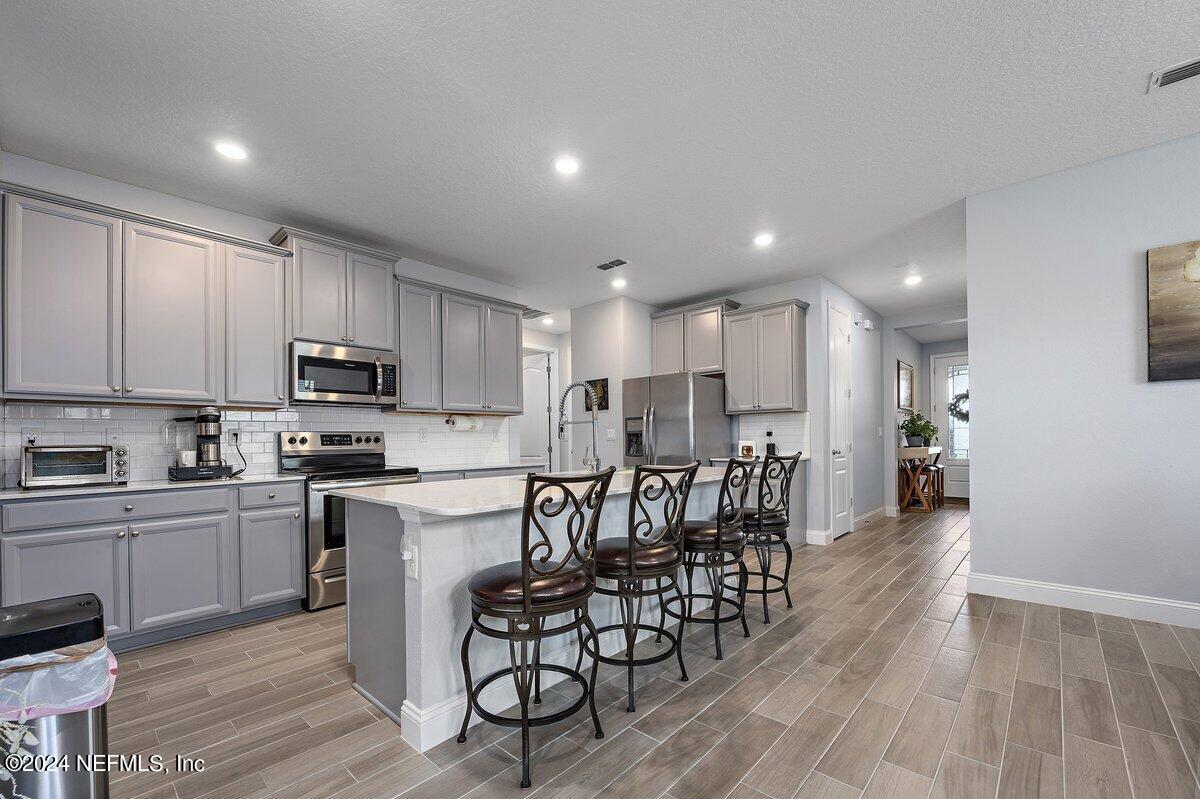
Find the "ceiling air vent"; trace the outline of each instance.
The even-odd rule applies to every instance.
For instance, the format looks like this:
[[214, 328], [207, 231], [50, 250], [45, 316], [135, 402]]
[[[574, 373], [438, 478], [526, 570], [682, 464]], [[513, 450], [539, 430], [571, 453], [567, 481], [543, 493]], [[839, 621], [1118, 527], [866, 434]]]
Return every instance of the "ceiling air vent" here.
[[1155, 72], [1151, 74], [1148, 92], [1163, 88], [1167, 86], [1193, 77], [1200, 76], [1200, 58], [1195, 58], [1190, 60]]
[[524, 320], [528, 321], [537, 319], [545, 316], [547, 312], [530, 308], [528, 308], [523, 311], [522, 316]]
[[622, 259], [616, 259], [597, 266], [596, 268], [602, 271], [607, 271], [627, 264], [628, 262]]

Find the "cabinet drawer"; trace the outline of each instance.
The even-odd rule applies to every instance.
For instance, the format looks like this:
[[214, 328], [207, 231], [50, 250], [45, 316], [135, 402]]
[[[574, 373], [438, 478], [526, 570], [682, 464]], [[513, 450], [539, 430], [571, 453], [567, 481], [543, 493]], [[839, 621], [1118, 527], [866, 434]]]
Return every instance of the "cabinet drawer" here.
[[303, 482], [293, 482], [239, 487], [239, 506], [243, 509], [265, 507], [271, 507], [301, 504], [303, 496]]
[[3, 529], [6, 533], [32, 529], [131, 519], [209, 512], [227, 511], [228, 491], [224, 488], [169, 491], [84, 498], [9, 503], [2, 508]]

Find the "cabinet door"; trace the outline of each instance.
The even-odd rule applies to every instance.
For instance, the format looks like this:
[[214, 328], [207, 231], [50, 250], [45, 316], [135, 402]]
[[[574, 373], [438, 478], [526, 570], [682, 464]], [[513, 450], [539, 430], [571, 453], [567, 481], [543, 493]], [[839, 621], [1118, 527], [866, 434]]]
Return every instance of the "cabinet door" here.
[[722, 307], [716, 307], [691, 311], [685, 314], [684, 346], [685, 356], [685, 367], [688, 371], [699, 372], [720, 372], [723, 368], [722, 321]]
[[757, 352], [758, 392], [758, 410], [792, 410], [794, 403], [794, 343], [793, 326], [795, 322], [793, 310], [790, 306], [758, 312], [758, 348]]
[[400, 283], [398, 291], [400, 374], [399, 401], [401, 408], [419, 410], [436, 410], [441, 408], [441, 361], [440, 292], [427, 288]]
[[347, 307], [347, 254], [345, 250], [293, 238], [291, 242], [293, 253], [293, 336], [297, 338], [339, 344], [348, 341], [346, 313]]
[[128, 222], [124, 223], [124, 352], [125, 396], [135, 398], [217, 402], [219, 397], [220, 361], [218, 328], [222, 299], [219, 289], [221, 245], [214, 241], [147, 225]]
[[350, 303], [347, 313], [349, 325], [348, 331], [349, 339], [355, 346], [386, 350], [394, 350], [394, 311], [393, 262], [351, 252], [349, 256], [349, 293]]
[[6, 198], [4, 279], [5, 283], [5, 391], [103, 397], [119, 393], [122, 385], [121, 223], [119, 219], [11, 195]]
[[726, 317], [724, 341], [725, 352], [724, 359], [727, 366], [725, 374], [726, 413], [741, 413], [754, 411], [757, 407], [757, 323], [755, 314], [745, 314], [740, 316]]
[[231, 545], [227, 514], [169, 520], [131, 525], [130, 577], [133, 627], [135, 631], [177, 624], [229, 612], [235, 609], [233, 594], [233, 578], [236, 568]]
[[684, 342], [684, 314], [682, 314], [652, 320], [652, 374], [663, 374], [685, 371]]
[[303, 597], [305, 588], [303, 520], [300, 508], [289, 508], [244, 512], [239, 515], [240, 585], [241, 609]]
[[444, 410], [469, 411], [483, 411], [483, 347], [484, 303], [443, 293], [442, 298], [442, 388], [443, 406]]
[[3, 566], [3, 604], [7, 606], [81, 593], [94, 593], [101, 599], [108, 635], [118, 635], [130, 632], [129, 605], [129, 543], [128, 528], [122, 525], [60, 529], [48, 533], [7, 535], [2, 542]]
[[225, 259], [225, 309], [226, 403], [244, 405], [283, 406], [286, 364], [285, 355], [284, 278], [286, 263], [283, 257], [227, 245]]
[[512, 307], [488, 304], [485, 309], [484, 346], [484, 406], [488, 411], [520, 414], [522, 409], [522, 338], [521, 311]]

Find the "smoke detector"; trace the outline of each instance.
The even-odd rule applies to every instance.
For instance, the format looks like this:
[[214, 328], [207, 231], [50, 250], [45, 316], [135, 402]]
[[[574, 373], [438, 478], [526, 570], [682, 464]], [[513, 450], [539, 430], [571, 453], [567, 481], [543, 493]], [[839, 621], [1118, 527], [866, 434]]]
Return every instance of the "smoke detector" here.
[[1167, 86], [1193, 77], [1200, 76], [1200, 57], [1198, 57], [1151, 73], [1147, 93], [1163, 88]]

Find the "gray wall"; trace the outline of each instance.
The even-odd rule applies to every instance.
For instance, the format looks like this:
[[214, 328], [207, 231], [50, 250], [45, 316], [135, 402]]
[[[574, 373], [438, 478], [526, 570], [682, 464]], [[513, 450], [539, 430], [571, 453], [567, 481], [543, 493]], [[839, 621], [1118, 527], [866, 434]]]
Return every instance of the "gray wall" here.
[[[1200, 380], [1148, 383], [1146, 249], [1200, 238], [1200, 136], [1192, 136], [968, 198], [967, 220], [972, 398], [972, 581], [981, 575], [1158, 598], [1140, 603], [1145, 614], [1183, 614], [1200, 627], [1200, 598], [1197, 476], [1200, 472]], [[1100, 605], [1112, 598], [1093, 592], [1071, 593], [1076, 606]], [[1014, 446], [1014, 424], [1019, 425], [1019, 438], [1041, 452], [1032, 457], [1028, 446]]]

